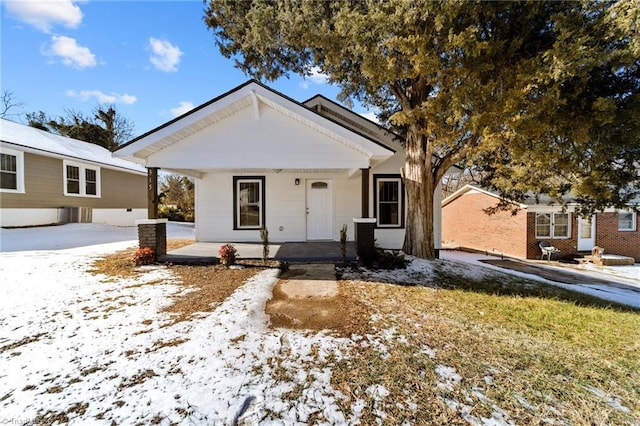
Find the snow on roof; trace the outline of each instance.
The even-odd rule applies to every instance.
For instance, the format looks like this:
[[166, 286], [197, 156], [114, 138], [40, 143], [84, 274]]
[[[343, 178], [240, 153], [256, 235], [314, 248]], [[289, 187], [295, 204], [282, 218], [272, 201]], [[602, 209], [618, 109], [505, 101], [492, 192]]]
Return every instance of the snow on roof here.
[[[442, 200], [442, 206], [445, 206], [466, 193], [472, 191], [480, 192], [493, 197], [499, 200], [503, 199], [508, 202], [518, 206], [521, 208], [526, 208], [532, 206], [539, 206], [552, 205], [558, 201], [545, 194], [535, 194], [531, 192], [526, 194], [525, 198], [522, 203], [504, 198], [497, 193], [473, 184], [467, 184]], [[569, 205], [575, 205], [576, 203], [574, 199], [568, 194], [563, 197], [563, 200]], [[628, 205], [630, 206], [640, 203], [640, 198], [629, 201]]]
[[4, 119], [0, 119], [0, 141], [42, 152], [70, 158], [92, 162], [120, 169], [125, 169], [132, 171], [146, 173], [146, 168], [130, 161], [112, 157], [110, 151], [98, 145], [54, 134], [25, 125]]

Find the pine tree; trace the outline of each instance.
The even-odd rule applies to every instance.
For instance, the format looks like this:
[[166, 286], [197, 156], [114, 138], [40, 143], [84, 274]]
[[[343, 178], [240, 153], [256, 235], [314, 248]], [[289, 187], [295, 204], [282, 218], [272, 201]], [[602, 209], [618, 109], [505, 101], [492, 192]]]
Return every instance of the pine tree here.
[[639, 65], [638, 2], [559, 1], [509, 2], [366, 0], [323, 2], [301, 0], [240, 2], [210, 0], [204, 22], [213, 31], [220, 53], [235, 60], [238, 68], [258, 79], [274, 80], [291, 72], [306, 75], [318, 68], [341, 89], [340, 100], [355, 100], [375, 108], [405, 135], [406, 162], [403, 171], [408, 203], [404, 252], [421, 257], [434, 258], [433, 219], [434, 192], [445, 173], [454, 165], [473, 165], [485, 175], [485, 184], [516, 195], [530, 189], [545, 190], [554, 196], [569, 190], [591, 207], [618, 204], [638, 193], [639, 127]]

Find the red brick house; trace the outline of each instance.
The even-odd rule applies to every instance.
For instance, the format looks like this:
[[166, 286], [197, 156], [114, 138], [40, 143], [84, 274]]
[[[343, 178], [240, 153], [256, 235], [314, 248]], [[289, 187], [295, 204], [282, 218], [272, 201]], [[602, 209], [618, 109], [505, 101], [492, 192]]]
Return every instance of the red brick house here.
[[606, 253], [633, 257], [636, 262], [640, 262], [640, 218], [635, 210], [607, 210], [596, 214], [590, 219], [580, 218], [575, 212], [575, 206], [569, 204], [564, 212], [559, 204], [537, 202], [532, 199], [523, 204], [512, 202], [517, 211], [515, 215], [510, 211], [500, 211], [490, 215], [484, 212], [487, 208], [495, 207], [501, 199], [497, 194], [472, 185], [467, 185], [442, 201], [442, 240], [444, 245], [461, 247], [520, 258], [537, 259], [541, 258], [540, 241], [547, 241], [561, 250], [560, 257], [569, 257], [579, 252], [590, 252], [594, 246], [603, 247]]

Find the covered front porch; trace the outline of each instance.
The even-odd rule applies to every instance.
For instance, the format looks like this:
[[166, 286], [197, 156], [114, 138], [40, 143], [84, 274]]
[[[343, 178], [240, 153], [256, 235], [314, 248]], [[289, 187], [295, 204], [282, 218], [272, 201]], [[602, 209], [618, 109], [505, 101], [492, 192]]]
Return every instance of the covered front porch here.
[[[288, 242], [269, 244], [269, 259], [287, 262], [342, 262], [341, 242], [323, 241], [321, 242]], [[160, 256], [158, 260], [162, 262], [169, 262], [175, 264], [218, 264], [218, 252], [221, 246], [228, 243], [218, 242], [196, 242], [196, 243], [173, 250], [164, 255]], [[232, 243], [238, 252], [237, 256], [239, 260], [262, 259], [263, 246], [259, 243]], [[346, 261], [356, 261], [356, 246], [354, 242], [346, 242]]]

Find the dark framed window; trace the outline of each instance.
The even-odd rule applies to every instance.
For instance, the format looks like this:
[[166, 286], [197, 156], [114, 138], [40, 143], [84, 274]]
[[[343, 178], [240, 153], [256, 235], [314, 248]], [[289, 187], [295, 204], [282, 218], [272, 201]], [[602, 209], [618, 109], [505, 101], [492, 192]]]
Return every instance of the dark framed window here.
[[404, 228], [404, 218], [405, 192], [403, 183], [400, 175], [374, 175], [373, 183], [374, 185], [374, 202], [375, 216], [377, 220], [377, 226], [381, 228]]
[[250, 230], [261, 229], [265, 223], [265, 180], [264, 176], [233, 176], [234, 216], [234, 230]]

